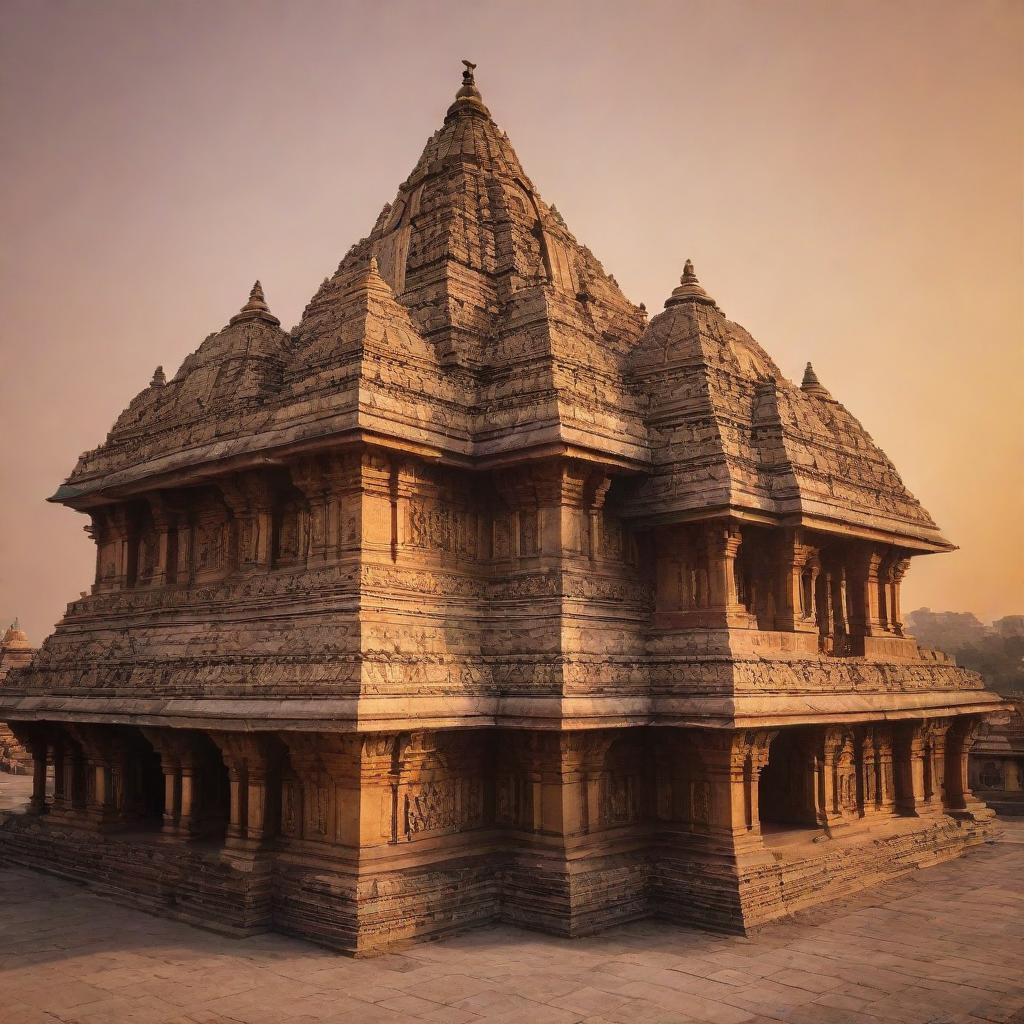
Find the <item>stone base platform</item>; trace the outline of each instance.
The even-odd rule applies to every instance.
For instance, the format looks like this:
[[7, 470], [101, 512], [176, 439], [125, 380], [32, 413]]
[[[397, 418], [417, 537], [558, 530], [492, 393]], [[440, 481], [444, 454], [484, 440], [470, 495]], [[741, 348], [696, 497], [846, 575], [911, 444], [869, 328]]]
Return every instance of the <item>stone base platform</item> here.
[[650, 916], [724, 933], [749, 933], [778, 918], [876, 886], [921, 868], [948, 861], [999, 834], [994, 820], [955, 819], [941, 812], [887, 820], [871, 828], [862, 821], [838, 838], [814, 829], [766, 833], [762, 850], [728, 856], [660, 836], [599, 854], [581, 849], [562, 861], [501, 850], [495, 836], [479, 835], [460, 857], [448, 855], [434, 863], [358, 866], [277, 849], [234, 849], [211, 842], [178, 840], [155, 831], [95, 832], [46, 816], [0, 812], [0, 861], [88, 883], [94, 891], [129, 905], [236, 937], [276, 930], [354, 955], [374, 954], [412, 939], [440, 937], [486, 923], [503, 922], [567, 937], [587, 936], [617, 924]]

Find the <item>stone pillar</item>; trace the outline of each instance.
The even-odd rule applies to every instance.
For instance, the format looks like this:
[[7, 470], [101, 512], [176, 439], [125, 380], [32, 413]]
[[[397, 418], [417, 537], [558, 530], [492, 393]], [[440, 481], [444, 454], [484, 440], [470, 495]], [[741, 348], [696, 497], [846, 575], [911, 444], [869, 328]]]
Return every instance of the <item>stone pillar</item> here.
[[710, 788], [706, 810], [696, 801], [693, 814], [696, 820], [707, 815], [707, 830], [710, 838], [725, 852], [732, 852], [746, 863], [772, 859], [762, 844], [756, 791], [759, 773], [768, 760], [768, 749], [775, 732], [757, 731], [720, 732], [716, 730], [699, 736], [699, 754]]
[[[129, 810], [128, 777], [129, 769], [135, 767], [132, 762], [132, 749], [129, 739], [119, 727], [76, 723], [67, 728], [75, 740], [81, 747], [86, 765], [86, 818], [93, 827], [100, 830], [123, 825]], [[140, 793], [131, 793], [131, 797], [140, 797]]]
[[946, 736], [950, 726], [950, 719], [930, 719], [925, 724], [924, 731], [925, 809], [937, 813], [942, 813], [945, 803]]
[[229, 535], [232, 525], [232, 515], [218, 490], [201, 492], [192, 507], [191, 554], [192, 580], [205, 582], [223, 579], [234, 567], [232, 563], [232, 546]]
[[922, 721], [900, 723], [894, 730], [894, 762], [897, 786], [896, 807], [901, 814], [913, 816], [920, 814], [925, 805], [925, 781], [924, 760], [925, 752], [924, 727]]
[[65, 754], [63, 738], [58, 733], [53, 736], [51, 744], [51, 755], [54, 772], [54, 782], [52, 798], [50, 802], [50, 811], [58, 813], [63, 813], [69, 805], [65, 789], [65, 772], [64, 768]]
[[251, 471], [218, 481], [218, 487], [234, 519], [236, 553], [235, 560], [239, 572], [265, 572], [271, 565], [272, 549], [273, 513], [275, 493], [274, 482], [266, 472]]
[[273, 801], [279, 776], [280, 751], [275, 738], [269, 734], [218, 732], [210, 735], [220, 749], [228, 772], [230, 791], [230, 810], [226, 838], [226, 846], [241, 850], [255, 850], [275, 832], [276, 824]]
[[833, 620], [833, 646], [835, 654], [840, 655], [848, 653], [848, 638], [850, 629], [848, 611], [846, 570], [844, 565], [838, 565], [831, 574], [831, 601]]
[[849, 612], [850, 622], [850, 633], [855, 636], [873, 636], [882, 631], [879, 602], [880, 590], [879, 570], [882, 562], [882, 554], [871, 546], [859, 545], [852, 549], [849, 577], [852, 593]]
[[859, 812], [861, 816], [868, 816], [877, 811], [879, 804], [879, 777], [876, 749], [873, 740], [873, 728], [869, 726], [858, 728], [854, 732], [855, 762], [857, 766], [857, 789]]
[[747, 608], [739, 603], [735, 576], [737, 559], [742, 543], [742, 534], [739, 527], [725, 522], [712, 522], [705, 527], [705, 547], [707, 552], [710, 596], [710, 608], [718, 613], [720, 620], [719, 624], [727, 627], [752, 628], [756, 625], [756, 619]]
[[980, 716], [962, 716], [955, 719], [948, 731], [945, 754], [945, 788], [947, 813], [956, 818], [979, 822], [994, 818], [994, 812], [974, 796], [970, 788], [968, 773], [970, 751], [976, 740], [981, 721]]
[[178, 838], [187, 838], [193, 834], [197, 824], [193, 816], [195, 798], [196, 748], [197, 734], [190, 730], [143, 728], [143, 734], [159, 755], [164, 779], [164, 809], [162, 831], [167, 836]]
[[353, 492], [358, 492], [360, 474], [358, 461], [348, 456], [323, 455], [303, 458], [288, 467], [295, 487], [301, 491], [309, 506], [309, 528], [310, 538], [308, 560], [309, 565], [328, 564], [337, 561], [343, 544], [342, 527], [344, 519], [344, 506]]
[[778, 735], [777, 731], [760, 730], [755, 732], [747, 732], [746, 739], [748, 745], [747, 749], [745, 777], [745, 797], [748, 808], [746, 819], [748, 831], [755, 837], [761, 837], [759, 797], [759, 780], [761, 772], [768, 764], [771, 741]]
[[876, 774], [876, 809], [882, 813], [892, 814], [895, 809], [895, 786], [892, 729], [888, 726], [878, 725], [871, 730]]
[[161, 768], [164, 779], [164, 807], [162, 828], [163, 832], [170, 834], [176, 834], [180, 827], [182, 779], [180, 765], [167, 761], [161, 756]]
[[831, 572], [826, 570], [819, 574], [816, 583], [816, 617], [819, 636], [819, 648], [825, 653], [836, 653], [834, 641], [835, 631], [835, 620], [833, 602], [833, 577]]
[[[798, 529], [787, 529], [781, 538], [776, 560], [779, 583], [779, 600], [775, 626], [778, 630], [794, 632], [813, 632], [818, 629], [815, 605], [815, 595], [818, 573], [820, 569], [815, 548], [803, 541], [803, 532]], [[804, 574], [807, 569], [811, 570], [809, 593], [805, 585]]]
[[606, 473], [602, 471], [592, 473], [588, 480], [584, 493], [584, 504], [587, 512], [588, 522], [588, 532], [587, 545], [588, 553], [592, 561], [600, 557], [602, 545], [601, 529], [602, 525], [602, 512], [611, 482], [611, 477]]
[[374, 562], [397, 560], [399, 543], [398, 521], [397, 469], [385, 455], [372, 449], [362, 452], [359, 470], [359, 489], [353, 496], [353, 514], [360, 527], [358, 538], [363, 554]]
[[856, 770], [854, 758], [853, 736], [846, 727], [832, 727], [824, 730], [823, 741], [823, 777], [825, 790], [824, 809], [826, 826], [832, 831], [839, 827], [848, 825], [858, 817]]
[[62, 762], [63, 778], [62, 789], [65, 813], [72, 813], [82, 808], [84, 804], [84, 795], [81, 791], [82, 787], [81, 775], [83, 766], [83, 759], [80, 751], [75, 743], [69, 738], [65, 738]]
[[150, 581], [151, 586], [160, 586], [177, 581], [177, 543], [178, 533], [177, 524], [178, 514], [176, 510], [163, 494], [158, 493], [147, 497], [156, 535], [156, 558]]
[[897, 635], [903, 637], [905, 633], [901, 607], [901, 585], [910, 564], [909, 558], [895, 559], [888, 567], [887, 579], [889, 587], [889, 627]]

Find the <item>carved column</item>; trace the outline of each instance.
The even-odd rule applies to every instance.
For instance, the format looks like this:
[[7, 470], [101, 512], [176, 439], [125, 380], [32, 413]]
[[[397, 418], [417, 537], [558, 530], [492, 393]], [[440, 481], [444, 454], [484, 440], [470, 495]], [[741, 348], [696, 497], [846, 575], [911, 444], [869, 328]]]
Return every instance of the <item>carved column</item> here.
[[931, 719], [926, 722], [923, 731], [924, 742], [925, 806], [929, 811], [939, 813], [943, 811], [945, 799], [946, 738], [950, 725], [950, 719]]
[[905, 636], [901, 607], [901, 585], [910, 564], [910, 558], [900, 558], [890, 563], [887, 570], [887, 580], [889, 591], [889, 627], [897, 636]]
[[266, 472], [250, 471], [230, 478], [219, 480], [218, 487], [234, 518], [237, 568], [242, 573], [264, 572], [270, 567], [272, 559], [273, 510], [275, 497], [274, 482]]
[[868, 545], [858, 545], [853, 548], [848, 577], [852, 590], [851, 604], [849, 611], [851, 635], [870, 636], [877, 635], [883, 628], [880, 616], [880, 585], [879, 572], [883, 558], [880, 552]]
[[141, 731], [159, 755], [164, 779], [164, 806], [162, 830], [168, 836], [184, 838], [193, 834], [196, 824], [193, 818], [195, 795], [194, 786], [196, 770], [195, 744], [196, 733], [186, 730], [145, 728]]
[[229, 542], [229, 529], [230, 511], [218, 492], [207, 491], [198, 497], [192, 511], [193, 528], [191, 532], [193, 580], [204, 581], [223, 579], [231, 569], [231, 546]]
[[945, 754], [945, 787], [947, 812], [954, 817], [980, 822], [994, 817], [994, 812], [975, 796], [970, 788], [968, 770], [970, 752], [977, 738], [982, 719], [978, 716], [963, 716], [955, 719], [948, 731]]
[[[529, 481], [535, 494], [538, 519], [537, 530], [539, 552], [542, 556], [553, 557], [583, 555], [589, 546], [589, 519], [587, 507], [595, 495], [595, 484], [590, 467], [572, 461], [556, 460], [533, 467], [529, 474]], [[588, 524], [584, 527], [585, 518]]]
[[[344, 543], [343, 528], [345, 509], [353, 494], [358, 494], [360, 482], [360, 460], [351, 456], [323, 455], [304, 458], [288, 466], [294, 486], [301, 491], [309, 506], [309, 542], [308, 564], [313, 565], [334, 563], [339, 557]], [[389, 475], [389, 504], [392, 499]]]
[[119, 532], [118, 519], [113, 508], [103, 508], [90, 513], [91, 524], [90, 533], [97, 545], [96, 579], [93, 592], [105, 592], [119, 589], [124, 585], [125, 577], [121, 574], [126, 563], [126, 538]]
[[62, 806], [65, 815], [71, 815], [84, 808], [84, 775], [85, 763], [80, 749], [70, 736], [65, 734], [61, 741], [62, 751], [61, 764], [62, 786], [61, 784]]
[[876, 786], [875, 793], [875, 806], [878, 812], [892, 814], [895, 808], [895, 784], [892, 731], [890, 726], [878, 725], [871, 729], [871, 741], [874, 757]]
[[193, 544], [194, 527], [192, 509], [181, 509], [176, 518], [176, 556], [175, 581], [184, 585], [193, 582], [194, 572], [193, 561], [194, 557]]
[[399, 546], [399, 516], [397, 486], [398, 469], [385, 454], [368, 448], [361, 455], [358, 497], [354, 496], [359, 510], [353, 509], [361, 526], [359, 539], [363, 553], [376, 561], [393, 561], [397, 559]]
[[925, 747], [923, 722], [902, 722], [894, 729], [894, 760], [896, 779], [896, 807], [899, 812], [906, 815], [918, 815], [925, 805], [925, 772], [924, 765]]
[[840, 655], [848, 653], [848, 642], [849, 628], [846, 573], [844, 565], [837, 565], [831, 574], [831, 606], [833, 621], [833, 646], [835, 654]]
[[759, 797], [759, 781], [761, 772], [768, 765], [771, 741], [778, 735], [777, 731], [760, 730], [746, 733], [747, 751], [744, 785], [748, 809], [746, 817], [747, 829], [755, 836], [760, 837], [761, 833]]
[[217, 732], [210, 735], [220, 749], [228, 772], [230, 791], [230, 809], [226, 840], [227, 846], [245, 850], [254, 850], [276, 831], [276, 802], [279, 761], [279, 749], [275, 738], [268, 734]]
[[823, 757], [825, 792], [824, 807], [827, 827], [831, 830], [851, 823], [858, 815], [856, 775], [853, 741], [850, 731], [844, 727], [825, 728], [823, 739]]
[[[814, 632], [817, 628], [814, 600], [819, 566], [814, 547], [804, 542], [802, 532], [798, 529], [787, 529], [781, 538], [777, 555], [776, 568], [779, 581], [779, 606], [776, 615], [776, 628], [783, 631], [798, 632]], [[809, 590], [805, 583], [804, 573], [811, 569]]]
[[767, 762], [769, 745], [776, 733], [759, 731], [720, 732], [716, 730], [699, 736], [699, 753], [710, 787], [708, 814], [708, 833], [726, 851], [757, 857], [767, 854], [762, 844], [757, 799], [758, 775]]
[[177, 551], [178, 527], [178, 510], [167, 495], [158, 492], [147, 496], [147, 502], [153, 524], [154, 533], [155, 557], [148, 582], [153, 586], [160, 586], [177, 581], [178, 558]]
[[86, 815], [95, 828], [105, 828], [120, 823], [124, 817], [125, 801], [125, 772], [128, 753], [122, 738], [115, 727], [91, 725], [77, 723], [69, 726], [69, 730], [82, 749], [86, 765]]
[[602, 512], [611, 482], [611, 477], [602, 471], [591, 473], [584, 492], [584, 502], [587, 510], [588, 524], [588, 552], [591, 560], [595, 560], [600, 556], [602, 544], [601, 530], [602, 522]]
[[751, 628], [757, 623], [747, 608], [739, 603], [736, 582], [736, 561], [742, 545], [742, 536], [739, 526], [716, 522], [707, 525], [705, 529], [705, 543], [708, 560], [710, 599], [711, 608], [719, 613], [722, 625], [730, 627]]

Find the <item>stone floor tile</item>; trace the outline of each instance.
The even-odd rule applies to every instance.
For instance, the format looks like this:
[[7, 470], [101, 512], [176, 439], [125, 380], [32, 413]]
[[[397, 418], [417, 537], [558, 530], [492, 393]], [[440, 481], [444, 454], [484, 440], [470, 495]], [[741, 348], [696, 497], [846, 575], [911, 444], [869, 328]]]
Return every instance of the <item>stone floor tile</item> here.
[[402, 1012], [414, 1016], [422, 1016], [427, 1012], [438, 1009], [445, 1005], [413, 995], [404, 993], [388, 999], [377, 1001], [376, 1005], [383, 1008]]
[[841, 979], [825, 974], [819, 974], [806, 970], [794, 968], [788, 968], [771, 975], [770, 980], [776, 984], [817, 993], [821, 993], [835, 989], [843, 984]]
[[419, 1015], [420, 1019], [438, 1024], [472, 1024], [483, 1019], [479, 1015], [467, 1010], [460, 1009], [456, 1007], [444, 1005], [438, 1005], [437, 1009], [425, 1012]]
[[580, 1013], [595, 1014], [613, 1010], [629, 1002], [631, 997], [602, 991], [592, 987], [588, 986], [579, 988], [567, 994], [554, 998], [549, 1001], [551, 1005]]

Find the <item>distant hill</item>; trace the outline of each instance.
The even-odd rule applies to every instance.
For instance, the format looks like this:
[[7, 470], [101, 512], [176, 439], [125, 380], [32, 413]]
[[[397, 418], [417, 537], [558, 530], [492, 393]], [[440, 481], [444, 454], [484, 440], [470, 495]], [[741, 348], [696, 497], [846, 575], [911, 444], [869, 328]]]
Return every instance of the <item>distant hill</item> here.
[[991, 689], [1004, 694], [1024, 690], [1024, 615], [1010, 615], [997, 620], [990, 626], [983, 624], [973, 613], [935, 612], [928, 608], [922, 608], [908, 613], [906, 623], [909, 631], [922, 646], [940, 650], [954, 656], [959, 664], [979, 672]]

